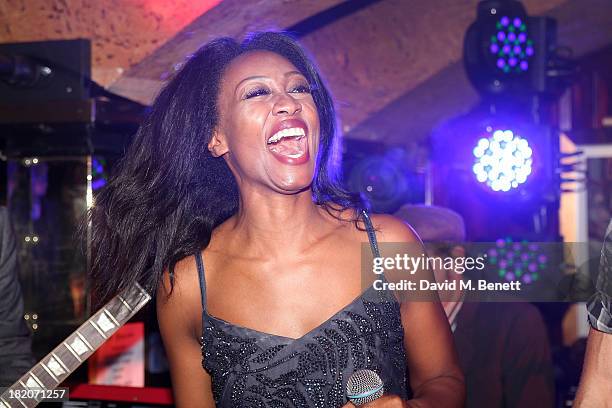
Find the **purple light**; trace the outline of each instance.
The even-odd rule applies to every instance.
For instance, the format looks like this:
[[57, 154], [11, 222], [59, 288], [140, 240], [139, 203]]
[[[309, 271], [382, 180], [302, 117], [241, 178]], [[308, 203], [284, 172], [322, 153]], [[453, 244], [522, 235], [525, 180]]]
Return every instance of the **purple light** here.
[[530, 245], [529, 243], [529, 250], [532, 251], [537, 251], [539, 249], [539, 245], [535, 243], [531, 243]]
[[500, 22], [502, 25], [503, 26], [508, 26], [510, 22], [510, 21], [509, 17], [505, 16], [503, 16], [500, 21]]
[[534, 263], [530, 263], [528, 266], [528, 270], [533, 273], [537, 271], [537, 265]]
[[[504, 240], [500, 238], [501, 239], [496, 240], [496, 246], [499, 248], [503, 248], [505, 246], [505, 242]], [[503, 59], [500, 60], [503, 62]], [[498, 59], [498, 63], [499, 65], [499, 61]]]
[[92, 186], [91, 186], [94, 191], [99, 189], [105, 185], [106, 184], [106, 180], [102, 179], [99, 179], [92, 181]]
[[505, 54], [509, 54], [511, 50], [511, 49], [510, 45], [506, 44], [507, 45], [504, 45], [502, 49]]
[[522, 261], [527, 261], [529, 259], [529, 255], [524, 253], [520, 255], [520, 257]]
[[519, 45], [515, 45], [513, 48], [513, 52], [517, 55], [519, 55], [520, 54], [522, 50], [520, 46]]
[[497, 67], [501, 69], [502, 68], [505, 66], [505, 61], [501, 58], [497, 60]]
[[523, 71], [527, 71], [528, 69], [528, 62], [526, 61], [521, 61], [520, 66], [520, 67]]
[[508, 264], [507, 260], [504, 259], [500, 261], [499, 265], [501, 269], [505, 269], [508, 265]]
[[532, 279], [530, 275], [523, 275], [523, 282], [527, 284], [531, 283], [532, 281]]
[[507, 37], [510, 42], [514, 42], [516, 39], [516, 34], [512, 32], [510, 32]]
[[527, 37], [528, 36], [524, 33], [520, 33], [518, 37], [519, 41], [522, 43], [524, 43], [526, 41]]
[[532, 56], [534, 54], [534, 50], [533, 47], [527, 47], [526, 49], [526, 53], [528, 56]]
[[497, 257], [498, 254], [496, 249], [491, 249], [488, 251], [488, 255], [492, 257]]
[[518, 28], [519, 27], [520, 27], [522, 23], [521, 19], [517, 17], [513, 21], [514, 26]]
[[547, 256], [542, 254], [538, 256], [538, 261], [542, 264], [547, 262]]
[[505, 33], [503, 31], [499, 31], [497, 35], [497, 39], [500, 41], [504, 41], [506, 37]]
[[496, 54], [498, 53], [499, 49], [499, 47], [497, 43], [492, 43], [490, 47], [490, 49], [491, 53]]
[[507, 281], [511, 281], [515, 280], [515, 275], [513, 273], [509, 272], [510, 273], [507, 273], [505, 277]]

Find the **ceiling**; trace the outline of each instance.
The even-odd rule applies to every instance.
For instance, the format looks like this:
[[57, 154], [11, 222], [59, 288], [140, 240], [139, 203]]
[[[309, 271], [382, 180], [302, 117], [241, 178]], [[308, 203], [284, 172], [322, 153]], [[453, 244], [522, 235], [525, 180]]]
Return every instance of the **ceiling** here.
[[[84, 37], [93, 39], [93, 78], [112, 91], [144, 103], [151, 103], [167, 77], [191, 54], [210, 39], [220, 36], [230, 36], [240, 39], [249, 31], [288, 28], [310, 17], [312, 21], [324, 21], [321, 26], [303, 36], [300, 41], [314, 57], [335, 98], [343, 128], [351, 137], [399, 143], [423, 139], [440, 122], [467, 110], [478, 101], [478, 96], [467, 81], [461, 62], [463, 35], [475, 17], [477, 0], [405, 0], [353, 1], [354, 9], [330, 20], [322, 20], [327, 11], [348, 5], [340, 0], [307, 1], [303, 0], [246, 1], [238, 0], [210, 1], [163, 0], [21, 1], [8, 0], [0, 4], [0, 42]], [[548, 15], [558, 19], [559, 44], [570, 46], [577, 57], [612, 44], [612, 2], [608, 0], [524, 0], [529, 15]]]

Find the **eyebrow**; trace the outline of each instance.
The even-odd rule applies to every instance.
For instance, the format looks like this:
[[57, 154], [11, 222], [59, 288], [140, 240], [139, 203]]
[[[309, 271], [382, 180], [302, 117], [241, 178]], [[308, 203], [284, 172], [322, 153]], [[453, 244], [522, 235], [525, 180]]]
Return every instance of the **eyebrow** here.
[[[266, 79], [269, 77], [265, 76], [259, 75], [257, 76], [251, 76], [243, 79], [236, 85], [235, 92], [243, 82], [256, 79]], [[285, 73], [283, 76], [288, 77], [292, 75], [298, 75], [305, 76], [299, 71], [297, 71], [293, 70], [295, 71], [290, 71]]]

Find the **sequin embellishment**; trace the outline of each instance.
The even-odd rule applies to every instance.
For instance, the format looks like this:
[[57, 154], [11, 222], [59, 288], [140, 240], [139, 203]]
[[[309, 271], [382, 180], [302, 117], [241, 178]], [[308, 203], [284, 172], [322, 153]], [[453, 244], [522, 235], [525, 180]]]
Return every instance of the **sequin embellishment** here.
[[406, 398], [406, 360], [403, 344], [403, 329], [400, 318], [399, 305], [391, 293], [375, 291], [371, 288], [331, 319], [301, 338], [295, 339], [271, 335], [231, 324], [212, 317], [204, 313], [202, 344], [202, 364], [212, 377], [213, 394], [217, 407], [238, 407], [242, 408], [269, 407], [314, 407], [327, 408], [340, 407], [347, 402], [345, 391], [346, 381], [353, 371], [365, 368], [376, 371], [384, 381], [386, 391]]

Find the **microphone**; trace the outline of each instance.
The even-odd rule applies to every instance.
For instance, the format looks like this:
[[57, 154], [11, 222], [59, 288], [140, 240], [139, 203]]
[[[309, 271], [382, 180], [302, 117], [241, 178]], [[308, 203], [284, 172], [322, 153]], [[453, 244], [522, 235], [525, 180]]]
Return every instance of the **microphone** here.
[[373, 401], [379, 398], [383, 395], [383, 383], [379, 375], [374, 371], [367, 369], [363, 369], [355, 372], [348, 379], [346, 388], [347, 396], [351, 403], [357, 406], [363, 405]]

